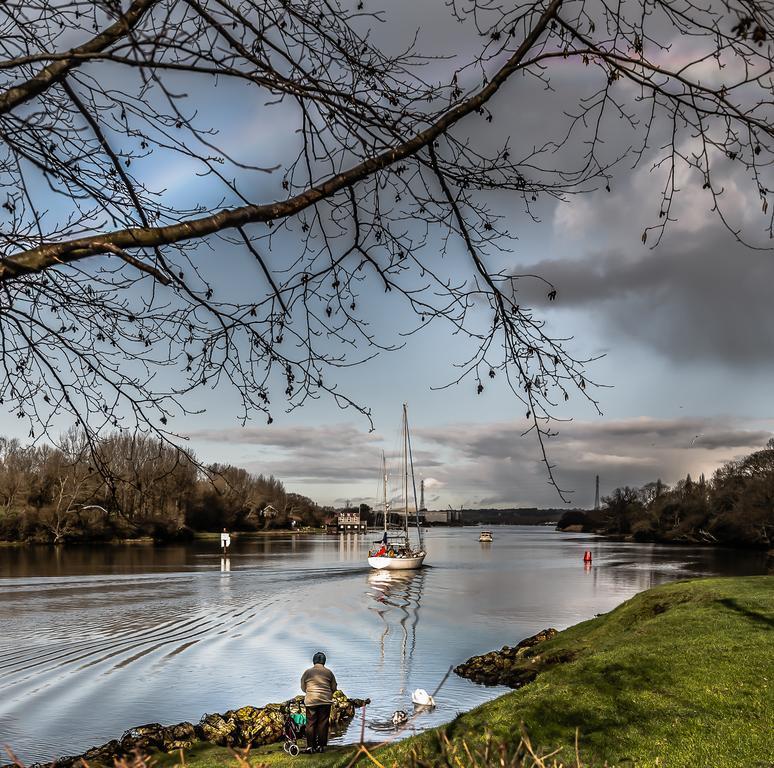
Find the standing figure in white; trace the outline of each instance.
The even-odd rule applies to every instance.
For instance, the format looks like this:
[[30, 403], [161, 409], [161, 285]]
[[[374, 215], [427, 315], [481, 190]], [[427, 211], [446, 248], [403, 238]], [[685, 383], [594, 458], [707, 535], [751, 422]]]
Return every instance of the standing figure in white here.
[[223, 555], [227, 554], [230, 547], [231, 541], [230, 535], [225, 527], [220, 537], [221, 547]]

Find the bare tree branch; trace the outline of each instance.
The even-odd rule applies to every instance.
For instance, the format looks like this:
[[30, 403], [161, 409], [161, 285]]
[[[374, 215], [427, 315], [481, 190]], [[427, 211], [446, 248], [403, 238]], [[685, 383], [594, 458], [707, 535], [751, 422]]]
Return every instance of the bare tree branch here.
[[579, 196], [606, 189], [638, 167], [652, 172], [654, 218], [635, 236], [654, 248], [681, 214], [681, 205], [697, 187], [733, 238], [762, 248], [750, 226], [727, 210], [726, 178], [761, 211], [762, 230], [774, 235], [774, 208], [769, 210], [774, 143], [773, 12], [768, 0], [703, 5], [691, 0], [520, 0], [506, 5], [480, 0], [443, 2], [463, 44], [422, 52], [418, 33], [398, 43], [389, 6], [364, 8], [358, 0], [75, 0], [6, 0], [0, 8], [0, 401], [37, 436], [74, 417], [96, 456], [103, 432], [140, 429], [166, 444], [178, 444], [179, 421], [200, 409], [199, 394], [213, 388], [233, 394], [240, 421], [297, 408], [320, 396], [372, 418], [346, 385], [348, 369], [417, 340], [427, 327], [442, 325], [453, 340], [454, 368], [433, 387], [465, 385], [482, 395], [493, 378], [503, 381], [537, 443], [550, 483], [561, 486], [550, 459], [550, 442], [572, 396], [599, 410], [589, 359], [576, 354], [574, 340], [556, 337], [523, 298], [525, 283], [537, 284], [553, 302], [563, 291], [537, 275], [515, 274], [510, 253], [521, 230]]
[[[148, 9], [152, 7], [158, 0], [134, 0], [127, 11], [115, 22], [89, 41], [66, 52], [23, 84], [9, 88], [0, 94], [0, 114], [7, 112], [44, 93], [54, 84], [61, 81], [70, 71], [83, 63], [85, 57], [100, 53], [128, 34], [140, 21]], [[16, 61], [20, 63], [26, 60], [23, 58]]]

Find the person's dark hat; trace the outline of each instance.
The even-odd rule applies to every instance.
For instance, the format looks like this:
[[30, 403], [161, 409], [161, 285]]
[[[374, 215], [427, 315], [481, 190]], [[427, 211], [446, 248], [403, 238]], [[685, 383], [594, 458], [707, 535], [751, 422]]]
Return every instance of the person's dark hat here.
[[322, 652], [316, 652], [313, 657], [313, 664], [326, 664], [326, 655]]

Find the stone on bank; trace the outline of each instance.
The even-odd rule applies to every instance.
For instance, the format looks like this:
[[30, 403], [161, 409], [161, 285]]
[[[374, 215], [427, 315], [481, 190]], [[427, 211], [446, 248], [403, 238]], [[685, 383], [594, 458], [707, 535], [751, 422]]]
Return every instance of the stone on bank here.
[[[187, 722], [166, 726], [154, 723], [135, 727], [125, 732], [120, 740], [112, 740], [100, 746], [91, 748], [81, 755], [60, 758], [50, 762], [35, 764], [29, 768], [74, 768], [83, 764], [113, 766], [115, 760], [139, 754], [146, 755], [155, 752], [170, 752], [182, 749], [188, 749], [201, 741], [228, 747], [256, 747], [274, 743], [282, 740], [284, 719], [291, 713], [303, 711], [303, 695], [285, 702], [262, 707], [246, 706], [223, 713], [205, 714], [197, 725]], [[330, 722], [332, 730], [353, 720], [356, 710], [370, 700], [350, 699], [340, 691], [335, 691]], [[14, 768], [11, 766], [0, 766], [0, 768]]]

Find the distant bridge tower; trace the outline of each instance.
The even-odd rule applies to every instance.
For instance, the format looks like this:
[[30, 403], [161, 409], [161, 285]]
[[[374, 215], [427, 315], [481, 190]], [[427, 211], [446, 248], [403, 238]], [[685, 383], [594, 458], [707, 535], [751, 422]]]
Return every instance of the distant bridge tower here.
[[600, 510], [600, 504], [599, 481], [599, 475], [596, 475], [596, 488], [595, 497], [594, 510]]
[[422, 511], [426, 510], [425, 501], [425, 482], [422, 477], [420, 484], [420, 510]]

